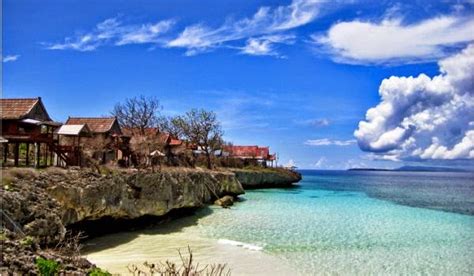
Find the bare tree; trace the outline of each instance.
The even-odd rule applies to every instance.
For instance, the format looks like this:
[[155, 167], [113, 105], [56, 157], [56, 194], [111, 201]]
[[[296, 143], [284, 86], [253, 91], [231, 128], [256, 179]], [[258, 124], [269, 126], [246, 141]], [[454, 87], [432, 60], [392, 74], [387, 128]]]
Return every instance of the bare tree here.
[[116, 116], [121, 126], [129, 128], [138, 130], [140, 134], [144, 135], [147, 128], [157, 127], [158, 122], [159, 114], [162, 108], [159, 101], [156, 97], [146, 97], [142, 95], [140, 96], [131, 98], [127, 98], [124, 103], [117, 103], [111, 113], [114, 116]]
[[180, 118], [179, 116], [175, 117], [168, 117], [162, 116], [164, 117], [159, 118], [159, 123], [158, 123], [160, 131], [165, 132], [176, 138], [182, 138], [183, 136], [183, 130], [180, 122]]
[[141, 157], [145, 157], [145, 166], [151, 166], [154, 172], [154, 159], [160, 157], [164, 148], [165, 144], [155, 132], [149, 132], [142, 135], [140, 134], [135, 134], [132, 139], [130, 145], [133, 151]]
[[220, 124], [215, 113], [211, 111], [207, 111], [203, 109], [193, 109], [182, 116], [178, 116], [172, 121], [176, 128], [181, 130], [182, 136], [190, 142], [198, 146], [198, 148], [204, 152], [207, 160], [207, 165], [208, 169], [212, 169], [212, 164], [211, 155], [217, 150], [221, 149], [223, 132]]

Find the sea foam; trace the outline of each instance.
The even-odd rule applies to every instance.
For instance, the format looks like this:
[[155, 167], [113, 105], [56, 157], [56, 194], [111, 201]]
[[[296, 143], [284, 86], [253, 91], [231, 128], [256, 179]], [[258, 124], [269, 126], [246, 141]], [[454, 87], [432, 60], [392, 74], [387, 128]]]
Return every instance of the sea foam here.
[[242, 247], [242, 248], [254, 251], [259, 251], [263, 250], [263, 247], [257, 245], [245, 243], [237, 241], [224, 239], [219, 239], [218, 242], [219, 244], [223, 244], [235, 246]]

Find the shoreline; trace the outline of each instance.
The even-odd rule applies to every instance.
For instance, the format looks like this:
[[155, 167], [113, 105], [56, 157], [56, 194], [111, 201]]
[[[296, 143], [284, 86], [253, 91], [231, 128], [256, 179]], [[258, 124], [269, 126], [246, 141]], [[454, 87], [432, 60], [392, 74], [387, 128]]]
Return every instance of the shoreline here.
[[[168, 260], [176, 263], [180, 263], [178, 248], [183, 253], [187, 252], [187, 245], [191, 248], [194, 257], [198, 263], [207, 264], [219, 263], [224, 264], [231, 269], [232, 275], [295, 275], [295, 270], [284, 260], [266, 252], [263, 245], [249, 244], [234, 240], [218, 239], [201, 236], [198, 231], [199, 227], [199, 220], [216, 212], [223, 212], [230, 211], [213, 206], [209, 206], [191, 216], [182, 217], [155, 227], [133, 231], [117, 233], [88, 240], [84, 249], [84, 257], [98, 266], [107, 270], [112, 273], [118, 273], [122, 275], [128, 273], [127, 265], [132, 264], [140, 266], [145, 262], [163, 262]], [[237, 204], [246, 204], [242, 202]]]
[[[174, 220], [202, 208], [207, 208], [214, 200], [227, 196], [236, 197], [245, 192], [235, 174], [229, 170], [208, 170], [196, 168], [166, 168], [157, 172], [135, 171], [109, 171], [105, 174], [100, 174], [84, 169], [66, 169], [52, 168], [44, 170], [22, 169], [15, 168], [9, 169], [2, 169], [3, 183], [1, 190], [5, 200], [5, 213], [14, 223], [5, 229], [2, 238], [7, 240], [7, 249], [10, 253], [3, 259], [1, 271], [21, 273], [30, 272], [35, 269], [35, 261], [45, 250], [56, 251], [55, 246], [64, 240], [67, 231], [72, 230], [76, 233], [86, 229], [90, 237], [111, 234], [119, 230], [141, 229], [156, 225], [160, 226], [165, 222]], [[25, 239], [31, 239], [33, 247], [20, 253], [22, 260], [17, 266], [15, 251], [10, 244], [20, 248]], [[68, 264], [68, 272], [77, 268], [68, 263], [77, 261], [57, 251], [59, 264]], [[89, 272], [95, 269], [95, 264], [87, 263], [82, 269]], [[257, 172], [260, 176], [268, 173], [267, 169]], [[17, 234], [16, 229], [22, 229]]]

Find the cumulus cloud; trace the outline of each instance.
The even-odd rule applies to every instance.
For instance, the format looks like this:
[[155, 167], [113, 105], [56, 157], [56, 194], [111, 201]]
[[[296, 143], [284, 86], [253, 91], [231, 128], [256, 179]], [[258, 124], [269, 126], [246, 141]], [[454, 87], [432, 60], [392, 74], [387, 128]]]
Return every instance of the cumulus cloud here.
[[402, 24], [402, 20], [390, 18], [378, 23], [357, 20], [338, 23], [332, 26], [325, 36], [312, 35], [312, 39], [315, 44], [329, 50], [333, 55], [335, 61], [344, 63], [369, 64], [412, 63], [436, 60], [449, 54], [448, 49], [459, 44], [466, 44], [474, 40], [474, 17], [467, 17], [444, 16], [429, 19], [413, 24], [406, 25]]
[[4, 63], [17, 61], [20, 56], [21, 55], [8, 55], [4, 57], [3, 58], [2, 60], [3, 62]]
[[332, 145], [337, 146], [348, 146], [356, 143], [357, 142], [355, 139], [347, 140], [333, 140], [326, 138], [322, 138], [324, 139], [319, 139], [309, 140], [305, 141], [304, 145], [315, 146], [328, 146]]
[[319, 1], [313, 0], [293, 0], [292, 4], [285, 6], [279, 6], [274, 8], [268, 7], [262, 7], [251, 17], [238, 20], [233, 20], [229, 19], [219, 27], [213, 28], [200, 24], [193, 25], [186, 27], [182, 33], [176, 38], [168, 42], [167, 47], [177, 47], [186, 49], [186, 55], [193, 55], [220, 47], [226, 47], [228, 43], [244, 39], [248, 39], [245, 47], [243, 48], [242, 53], [253, 55], [267, 55], [272, 52], [272, 44], [289, 42], [287, 39], [281, 39], [285, 36], [265, 36], [267, 35], [278, 34], [304, 25], [312, 21], [317, 15], [319, 11]]
[[153, 23], [148, 23], [140, 25], [125, 25], [116, 18], [109, 18], [98, 24], [96, 26], [92, 31], [82, 34], [78, 34], [73, 37], [67, 37], [63, 42], [55, 43], [43, 43], [46, 49], [55, 50], [66, 50], [89, 51], [95, 50], [99, 47], [107, 45], [111, 45], [118, 46], [130, 44], [163, 44], [165, 41], [162, 35], [167, 32], [175, 24], [174, 20], [164, 20]]
[[366, 120], [359, 123], [359, 127], [354, 133], [360, 147], [364, 151], [372, 152], [381, 159], [396, 160], [433, 160], [474, 159], [474, 44], [470, 44], [461, 52], [439, 62], [440, 74], [431, 78], [422, 73], [417, 77], [399, 77], [393, 76], [382, 81], [379, 90], [381, 101], [377, 106], [369, 109], [366, 114]]

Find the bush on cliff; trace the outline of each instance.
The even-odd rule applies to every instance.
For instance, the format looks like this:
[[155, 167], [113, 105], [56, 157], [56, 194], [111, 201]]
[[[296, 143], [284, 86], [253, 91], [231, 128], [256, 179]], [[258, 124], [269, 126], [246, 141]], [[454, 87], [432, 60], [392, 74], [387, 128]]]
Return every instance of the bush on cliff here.
[[60, 267], [59, 263], [53, 260], [48, 260], [40, 257], [36, 259], [36, 265], [40, 273], [40, 275], [45, 276], [51, 276], [56, 275], [59, 271]]

